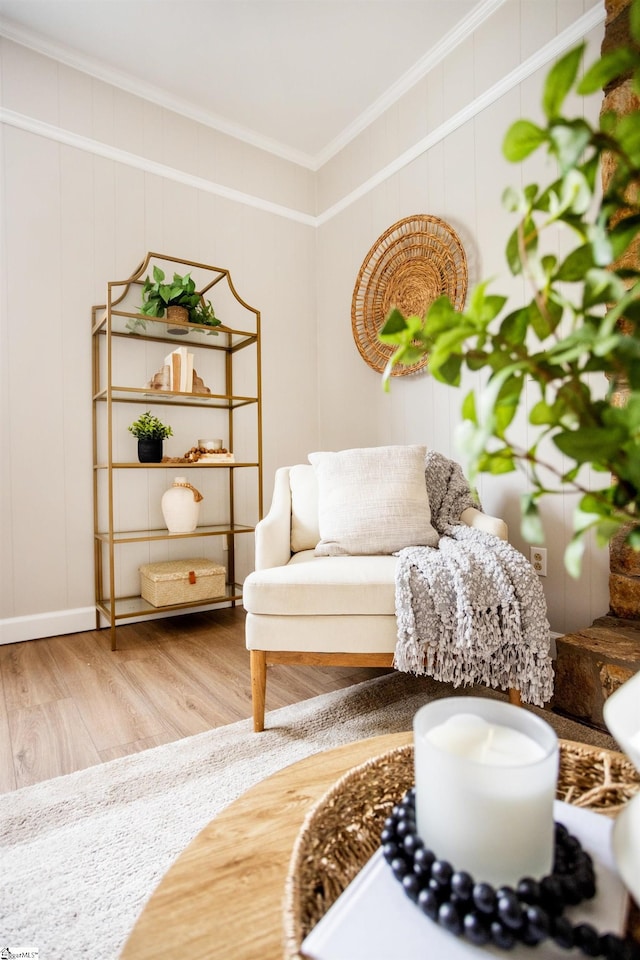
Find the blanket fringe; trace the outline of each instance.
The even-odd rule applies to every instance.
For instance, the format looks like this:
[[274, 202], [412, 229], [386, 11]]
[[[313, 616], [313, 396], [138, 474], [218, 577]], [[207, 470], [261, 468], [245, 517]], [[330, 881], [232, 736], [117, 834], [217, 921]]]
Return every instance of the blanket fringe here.
[[393, 664], [400, 671], [427, 675], [455, 686], [481, 684], [496, 689], [518, 689], [524, 702], [542, 706], [551, 699], [553, 692], [553, 668], [550, 650], [550, 633], [543, 591], [536, 574], [520, 552], [491, 534], [461, 525], [448, 527], [437, 548], [412, 547], [399, 551], [396, 575], [396, 615], [398, 623], [398, 637]]

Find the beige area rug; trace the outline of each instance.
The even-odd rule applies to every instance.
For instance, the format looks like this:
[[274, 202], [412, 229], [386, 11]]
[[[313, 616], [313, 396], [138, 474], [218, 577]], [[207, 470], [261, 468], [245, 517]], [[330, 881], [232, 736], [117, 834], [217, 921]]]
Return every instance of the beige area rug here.
[[[0, 796], [1, 871], [0, 876], [0, 947], [38, 949], [41, 960], [115, 960], [146, 900], [178, 854], [212, 817], [252, 785], [285, 766], [321, 750], [363, 738], [410, 729], [416, 710], [430, 699], [453, 695], [452, 687], [421, 677], [394, 673], [267, 714], [267, 731], [255, 736], [247, 720]], [[576, 723], [544, 713], [561, 737], [616, 748], [611, 738]], [[485, 690], [468, 688], [464, 694], [503, 696]]]

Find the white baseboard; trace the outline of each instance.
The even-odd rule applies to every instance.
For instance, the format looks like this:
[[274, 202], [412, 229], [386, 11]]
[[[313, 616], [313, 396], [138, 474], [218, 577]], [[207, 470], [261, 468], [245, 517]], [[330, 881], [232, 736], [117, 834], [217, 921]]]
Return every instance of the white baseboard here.
[[95, 606], [82, 608], [27, 615], [21, 617], [9, 618], [0, 621], [0, 644], [6, 644], [95, 629], [96, 623], [96, 615]]
[[[70, 610], [57, 611], [0, 620], [0, 645], [26, 641], [55, 636], [96, 630], [96, 611], [94, 606]], [[150, 616], [140, 616], [121, 621], [122, 625], [179, 615], [180, 611], [170, 610]], [[214, 605], [205, 605], [189, 608], [189, 613], [194, 613], [223, 608], [231, 604], [219, 603]], [[101, 616], [100, 628], [108, 627], [108, 622]]]

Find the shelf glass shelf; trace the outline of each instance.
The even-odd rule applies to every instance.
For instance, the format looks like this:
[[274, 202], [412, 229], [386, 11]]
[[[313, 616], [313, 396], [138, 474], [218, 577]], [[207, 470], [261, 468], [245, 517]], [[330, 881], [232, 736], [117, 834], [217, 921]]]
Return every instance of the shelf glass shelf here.
[[[147, 387], [132, 387], [112, 386], [111, 391], [111, 399], [115, 402], [127, 402], [146, 403], [152, 401], [153, 403], [189, 406], [211, 406], [223, 409], [235, 409], [258, 402], [258, 398], [250, 396], [231, 396], [201, 393], [154, 390]], [[94, 401], [108, 401], [108, 392], [106, 388], [94, 394]]]
[[[183, 324], [163, 318], [151, 318], [139, 313], [111, 308], [111, 332], [113, 336], [124, 337], [131, 339], [160, 341], [184, 345], [194, 341], [200, 347], [208, 347], [213, 349], [236, 350], [254, 343], [258, 335], [250, 331], [238, 330], [222, 325], [215, 327], [190, 323]], [[107, 311], [104, 307], [97, 310], [93, 332], [105, 334], [107, 326]]]
[[202, 600], [190, 603], [184, 602], [156, 607], [140, 596], [125, 597], [115, 599], [113, 612], [109, 598], [98, 600], [96, 604], [97, 608], [107, 619], [112, 620], [112, 614], [115, 620], [123, 619], [156, 613], [161, 613], [193, 607], [203, 607], [233, 601], [238, 601], [242, 599], [242, 590], [239, 584], [232, 585], [226, 584], [225, 595], [207, 600]]
[[[242, 601], [242, 586], [236, 583], [236, 549], [239, 535], [243, 548], [250, 548], [245, 534], [252, 534], [262, 515], [262, 442], [260, 340], [260, 312], [245, 302], [235, 289], [227, 269], [150, 251], [128, 278], [108, 282], [104, 302], [91, 308], [92, 356], [92, 402], [94, 524], [93, 531], [97, 628], [105, 618], [111, 631], [111, 650], [116, 650], [116, 626], [129, 619], [232, 605]], [[228, 548], [226, 577], [230, 582], [220, 598], [155, 607], [138, 595], [115, 597], [117, 572], [142, 543], [161, 542], [170, 555], [176, 550], [166, 545], [171, 541], [212, 537], [227, 537], [216, 546]], [[165, 457], [158, 463], [140, 463], [133, 445], [130, 450], [114, 438], [113, 429], [121, 430], [127, 410], [143, 410], [150, 406], [179, 408], [180, 425], [210, 423], [211, 436], [227, 436], [231, 460], [189, 461], [182, 455]], [[216, 489], [219, 501], [205, 522], [191, 533], [169, 533], [159, 513], [149, 518], [145, 509], [157, 478], [149, 477], [149, 482], [121, 472], [137, 470], [189, 474], [195, 484]], [[190, 274], [202, 304], [211, 296], [223, 322], [216, 326], [179, 322], [167, 317], [149, 317], [141, 312], [146, 277], [158, 278], [156, 267], [166, 276]], [[166, 389], [172, 380], [166, 377], [162, 357], [184, 346], [211, 379], [217, 393], [208, 392], [203, 379], [194, 377], [195, 392]], [[148, 529], [115, 529], [113, 503], [127, 488], [138, 499], [126, 514], [125, 528], [138, 523], [154, 524]], [[141, 589], [130, 568], [119, 588], [120, 594], [137, 593]], [[224, 470], [223, 475], [194, 476], [193, 470]], [[237, 523], [238, 515], [249, 523]]]
[[[152, 469], [156, 468], [167, 469], [223, 469], [244, 468], [251, 467], [255, 468], [260, 465], [256, 462], [238, 462], [216, 463], [206, 462], [208, 463], [181, 461], [171, 461], [170, 460], [157, 463], [141, 463], [136, 461], [128, 462], [115, 462], [111, 464], [112, 469]], [[108, 468], [108, 464], [101, 463], [93, 466], [97, 470], [103, 470]]]
[[122, 543], [143, 542], [159, 540], [171, 540], [209, 536], [219, 536], [227, 534], [253, 533], [255, 526], [236, 524], [216, 524], [199, 526], [193, 533], [171, 533], [166, 529], [156, 529], [125, 531], [115, 531], [111, 538], [108, 531], [100, 531], [95, 534], [95, 538], [101, 542], [108, 543], [112, 540], [114, 544]]

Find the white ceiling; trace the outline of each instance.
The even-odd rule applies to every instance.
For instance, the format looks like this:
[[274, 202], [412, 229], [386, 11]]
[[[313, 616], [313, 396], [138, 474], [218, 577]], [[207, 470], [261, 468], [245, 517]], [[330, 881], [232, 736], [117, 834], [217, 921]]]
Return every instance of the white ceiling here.
[[472, 11], [476, 17], [500, 5], [501, 0], [235, 0], [0, 0], [0, 32], [90, 72], [203, 120], [285, 156], [316, 166], [387, 103], [393, 92], [419, 74], [420, 65], [438, 45], [447, 44]]

